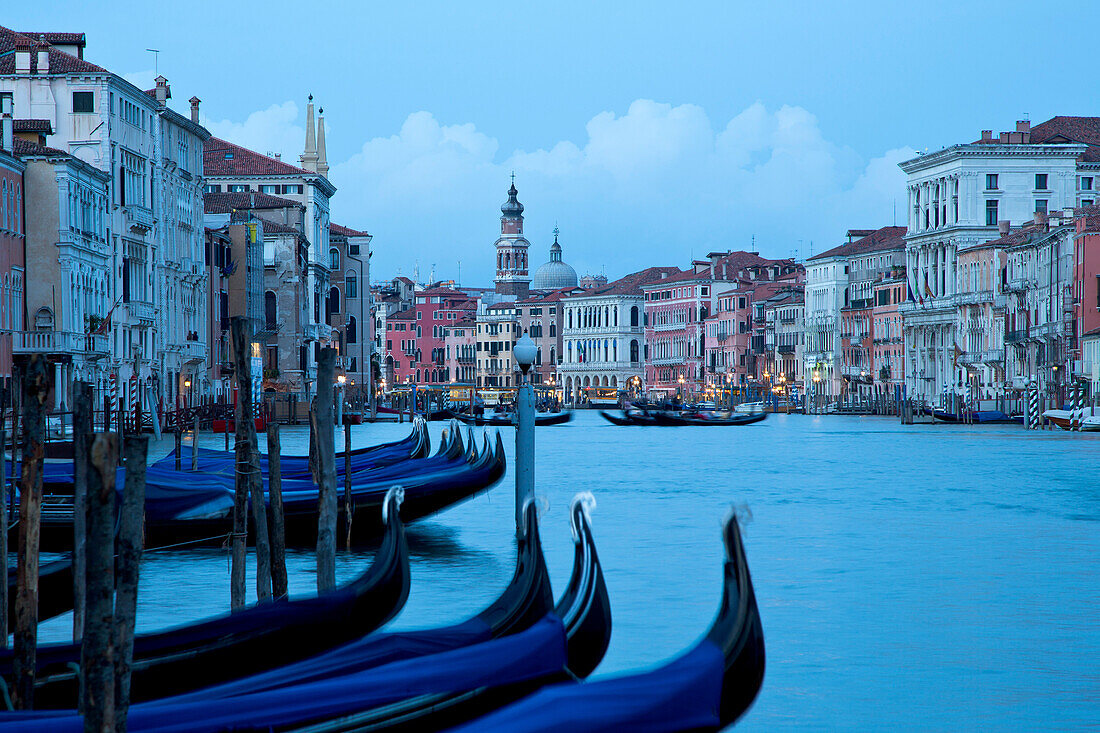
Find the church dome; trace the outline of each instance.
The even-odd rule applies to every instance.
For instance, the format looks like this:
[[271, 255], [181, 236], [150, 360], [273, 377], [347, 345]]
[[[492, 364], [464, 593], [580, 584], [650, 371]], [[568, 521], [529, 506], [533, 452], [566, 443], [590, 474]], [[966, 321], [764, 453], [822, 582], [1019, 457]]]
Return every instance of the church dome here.
[[550, 249], [550, 261], [540, 266], [535, 272], [531, 284], [531, 289], [542, 290], [554, 290], [569, 287], [577, 287], [578, 279], [576, 271], [569, 265], [562, 261], [562, 249], [558, 241], [558, 230], [555, 226], [554, 235], [554, 242]]

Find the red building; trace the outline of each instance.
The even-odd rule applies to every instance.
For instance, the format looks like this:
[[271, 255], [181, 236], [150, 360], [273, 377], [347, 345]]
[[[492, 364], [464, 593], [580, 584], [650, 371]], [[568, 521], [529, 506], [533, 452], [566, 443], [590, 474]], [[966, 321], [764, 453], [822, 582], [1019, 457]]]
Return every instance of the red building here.
[[386, 366], [385, 375], [393, 382], [386, 387], [398, 384], [419, 380], [417, 364], [419, 360], [417, 350], [416, 325], [416, 308], [409, 308], [387, 316], [385, 324]]
[[3, 96], [2, 137], [0, 141], [0, 382], [9, 385], [12, 374], [13, 332], [23, 331], [24, 295], [24, 250], [25, 240], [23, 203], [24, 176], [25, 164], [13, 154], [13, 133], [12, 104], [10, 96]]
[[1100, 204], [1080, 208], [1076, 213], [1074, 244], [1074, 273], [1075, 329], [1077, 340], [1075, 359], [1082, 359], [1080, 337], [1100, 329]]
[[415, 362], [412, 368], [413, 381], [418, 384], [437, 384], [449, 381], [446, 359], [446, 329], [457, 322], [476, 313], [476, 303], [463, 292], [440, 287], [436, 287], [415, 293], [414, 300], [415, 323], [412, 329], [415, 335]]

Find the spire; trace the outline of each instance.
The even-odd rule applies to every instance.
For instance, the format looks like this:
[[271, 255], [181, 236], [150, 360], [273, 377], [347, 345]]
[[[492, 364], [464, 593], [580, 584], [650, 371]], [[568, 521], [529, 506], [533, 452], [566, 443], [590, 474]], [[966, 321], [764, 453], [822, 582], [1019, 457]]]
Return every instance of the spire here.
[[313, 97], [311, 93], [308, 99], [305, 144], [304, 151], [300, 158], [303, 168], [308, 171], [316, 172], [318, 159], [315, 132], [313, 102]]
[[320, 108], [317, 123], [317, 152], [318, 156], [317, 171], [320, 175], [327, 177], [329, 171], [329, 167], [327, 163], [327, 157], [325, 137], [325, 129], [323, 113], [323, 108]]
[[550, 249], [550, 262], [562, 262], [562, 249], [558, 241], [559, 230], [556, 224], [553, 230], [554, 237], [554, 241]]

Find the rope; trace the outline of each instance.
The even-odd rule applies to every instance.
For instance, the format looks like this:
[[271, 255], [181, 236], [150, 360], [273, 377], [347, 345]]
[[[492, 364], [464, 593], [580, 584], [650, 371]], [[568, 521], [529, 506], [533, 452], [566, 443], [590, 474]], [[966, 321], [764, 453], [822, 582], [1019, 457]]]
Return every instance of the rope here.
[[146, 554], [174, 548], [197, 544], [210, 542], [224, 537], [224, 543], [228, 543], [233, 533], [231, 532], [227, 535], [221, 534], [213, 536], [162, 546], [147, 549], [143, 551]]

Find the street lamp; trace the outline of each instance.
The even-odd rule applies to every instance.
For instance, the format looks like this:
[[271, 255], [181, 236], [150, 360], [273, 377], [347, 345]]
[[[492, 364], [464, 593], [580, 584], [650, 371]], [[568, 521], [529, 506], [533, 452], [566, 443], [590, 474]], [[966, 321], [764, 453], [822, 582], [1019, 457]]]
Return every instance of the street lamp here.
[[526, 501], [533, 497], [534, 475], [534, 433], [535, 425], [533, 389], [528, 379], [528, 373], [536, 357], [537, 347], [525, 329], [523, 334], [513, 347], [513, 354], [522, 374], [522, 383], [516, 394], [516, 441], [515, 445], [516, 467], [516, 507], [517, 537], [525, 531], [523, 517]]

